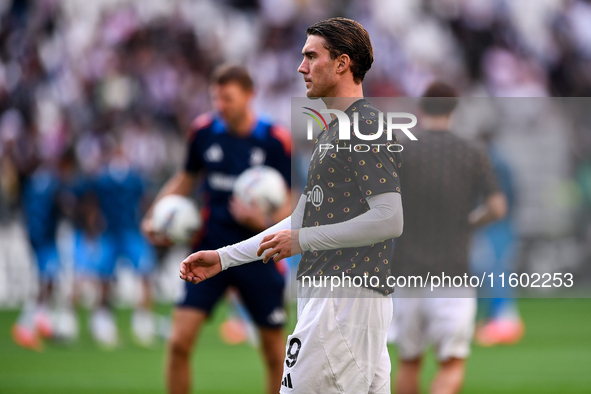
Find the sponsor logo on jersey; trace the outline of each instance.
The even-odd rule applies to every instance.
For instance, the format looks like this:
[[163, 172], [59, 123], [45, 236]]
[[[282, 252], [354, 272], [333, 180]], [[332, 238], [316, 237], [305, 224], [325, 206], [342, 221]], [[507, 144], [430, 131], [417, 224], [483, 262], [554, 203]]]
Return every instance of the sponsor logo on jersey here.
[[238, 177], [233, 175], [229, 175], [222, 173], [213, 172], [209, 174], [208, 179], [209, 184], [212, 189], [222, 191], [232, 191], [237, 178]]
[[250, 152], [250, 156], [249, 163], [251, 167], [259, 166], [260, 165], [264, 164], [266, 157], [266, 153], [262, 148], [258, 147], [253, 147]]
[[223, 160], [224, 154], [222, 149], [219, 144], [213, 144], [205, 151], [204, 155], [204, 159], [209, 162], [213, 163], [214, 162], [220, 162]]
[[322, 188], [318, 185], [315, 185], [312, 190], [307, 192], [307, 202], [311, 202], [313, 206], [318, 207], [320, 207], [323, 201], [323, 197], [324, 197]]

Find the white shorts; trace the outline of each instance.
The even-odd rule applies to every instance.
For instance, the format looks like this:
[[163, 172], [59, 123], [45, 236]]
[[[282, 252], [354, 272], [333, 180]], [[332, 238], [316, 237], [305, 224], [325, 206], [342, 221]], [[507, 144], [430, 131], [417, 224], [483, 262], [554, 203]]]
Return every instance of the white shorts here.
[[363, 288], [348, 289], [346, 296], [350, 298], [321, 297], [326, 290], [310, 288], [302, 288], [298, 280], [298, 321], [293, 333], [287, 339], [285, 363], [280, 394], [310, 394], [314, 393], [331, 394], [341, 394], [390, 393], [390, 378], [391, 362], [388, 354], [386, 337], [392, 316], [392, 300], [373, 291]]
[[[393, 298], [394, 314], [391, 331], [398, 350], [399, 357], [403, 360], [415, 360], [425, 353], [428, 346], [433, 344], [437, 360], [442, 362], [452, 358], [467, 358], [470, 353], [470, 346], [473, 335], [477, 304], [476, 298]], [[395, 293], [396, 297], [410, 295], [403, 289], [396, 289]]]

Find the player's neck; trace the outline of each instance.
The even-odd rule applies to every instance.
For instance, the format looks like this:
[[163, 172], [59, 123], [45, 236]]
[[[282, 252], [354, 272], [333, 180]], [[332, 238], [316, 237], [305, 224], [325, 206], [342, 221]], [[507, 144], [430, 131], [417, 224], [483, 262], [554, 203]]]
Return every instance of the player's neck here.
[[363, 98], [363, 91], [362, 84], [357, 84], [351, 80], [349, 83], [340, 83], [336, 85], [330, 97], [326, 97], [322, 98], [328, 110], [329, 109], [335, 109], [343, 111], [347, 109], [356, 101]]
[[421, 119], [421, 124], [423, 129], [433, 131], [448, 131], [450, 127], [450, 116], [426, 116]]
[[252, 132], [254, 128], [254, 124], [256, 120], [256, 118], [252, 110], [246, 112], [245, 116], [241, 118], [234, 122], [228, 123], [229, 132], [234, 135], [241, 137], [245, 137], [249, 136]]

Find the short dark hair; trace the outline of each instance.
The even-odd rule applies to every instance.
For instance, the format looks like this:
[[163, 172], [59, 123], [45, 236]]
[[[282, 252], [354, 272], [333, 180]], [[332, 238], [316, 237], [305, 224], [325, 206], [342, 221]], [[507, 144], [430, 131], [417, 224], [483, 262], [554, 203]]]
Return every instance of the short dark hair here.
[[428, 86], [419, 103], [420, 107], [427, 115], [438, 116], [449, 115], [454, 111], [458, 103], [458, 96], [456, 90], [449, 85], [440, 81], [437, 81], [432, 83]]
[[306, 32], [308, 36], [313, 35], [322, 36], [325, 40], [325, 47], [329, 52], [332, 60], [343, 54], [347, 54], [352, 61], [351, 68], [355, 83], [361, 83], [372, 64], [374, 59], [373, 54], [373, 50], [369, 35], [360, 23], [350, 19], [340, 17], [336, 17], [317, 22], [308, 28]]
[[211, 80], [211, 85], [224, 85], [232, 82], [236, 83], [240, 86], [246, 91], [253, 91], [254, 85], [249, 73], [246, 68], [236, 65], [221, 65], [215, 69], [212, 75]]

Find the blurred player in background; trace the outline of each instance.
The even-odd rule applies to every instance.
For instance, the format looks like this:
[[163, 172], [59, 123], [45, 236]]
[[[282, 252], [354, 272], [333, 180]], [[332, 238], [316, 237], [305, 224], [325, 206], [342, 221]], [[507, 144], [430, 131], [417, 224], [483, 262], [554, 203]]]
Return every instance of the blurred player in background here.
[[100, 267], [105, 264], [106, 255], [109, 249], [105, 233], [106, 224], [96, 196], [90, 189], [89, 179], [83, 179], [78, 186], [71, 189], [74, 212], [72, 216], [74, 229], [73, 251], [75, 278], [73, 296], [75, 304], [83, 300], [85, 284], [89, 283], [93, 288], [101, 287], [96, 293], [103, 297], [103, 285], [98, 274]]
[[[90, 231], [89, 222], [95, 223], [99, 221], [91, 219], [100, 217], [100, 213], [93, 215], [87, 214], [88, 208], [86, 203], [81, 203], [87, 195], [89, 185], [88, 177], [81, 172], [74, 148], [68, 148], [62, 156], [61, 175], [61, 206], [64, 216], [73, 226], [73, 242], [67, 242], [73, 249], [68, 251], [74, 259], [73, 269], [76, 279], [73, 284], [73, 291], [70, 298], [65, 297], [60, 300], [54, 320], [54, 339], [62, 341], [71, 342], [78, 338], [78, 322], [73, 308], [76, 303], [78, 291], [80, 287], [80, 277], [87, 278], [91, 276], [94, 278], [95, 266], [88, 263], [102, 255], [102, 250], [98, 248], [81, 251], [79, 247], [80, 233], [84, 230]], [[98, 212], [98, 206], [95, 211]]]
[[[92, 181], [91, 189], [95, 196], [105, 221], [105, 229], [103, 235], [93, 234], [94, 238], [100, 240], [101, 258], [94, 256], [94, 260], [98, 263], [97, 272], [102, 282], [100, 306], [92, 315], [91, 328], [94, 337], [99, 343], [108, 347], [114, 347], [118, 341], [118, 334], [110, 303], [111, 287], [117, 261], [122, 258], [130, 262], [142, 280], [142, 298], [132, 317], [132, 331], [139, 344], [145, 346], [152, 345], [156, 331], [154, 316], [151, 311], [152, 305], [150, 275], [155, 267], [155, 253], [140, 231], [140, 223], [144, 201], [144, 182], [136, 171], [131, 167], [118, 142], [109, 151], [106, 165]], [[92, 243], [87, 243], [86, 247], [91, 248]], [[98, 225], [91, 222], [93, 228]], [[89, 214], [94, 215], [91, 209]], [[94, 228], [92, 232], [99, 230]]]
[[[495, 144], [491, 133], [484, 133], [481, 138], [487, 147], [490, 159], [501, 189], [507, 199], [508, 205], [508, 212], [505, 218], [482, 228], [474, 236], [472, 250], [472, 259], [471, 264], [476, 275], [483, 272], [494, 273], [495, 278], [504, 272], [507, 277], [515, 271], [516, 257], [516, 236], [512, 218], [512, 214], [515, 203], [515, 190], [512, 172], [499, 149]], [[500, 344], [515, 344], [522, 338], [524, 331], [524, 326], [519, 314], [515, 300], [512, 296], [512, 288], [508, 286], [499, 286], [489, 287], [489, 282], [484, 283], [486, 298], [479, 298], [479, 317], [482, 321], [477, 326], [475, 338], [480, 345], [489, 346]]]
[[50, 308], [53, 300], [54, 287], [61, 267], [56, 237], [59, 220], [61, 216], [62, 198], [62, 174], [66, 172], [71, 163], [71, 156], [68, 151], [60, 157], [57, 163], [39, 163], [36, 169], [25, 182], [23, 189], [22, 196], [25, 225], [31, 246], [37, 263], [38, 271], [39, 288], [37, 299], [33, 302], [26, 302], [12, 332], [14, 341], [21, 346], [41, 350], [42, 346], [41, 337], [48, 338], [53, 337], [54, 331]]
[[[457, 104], [457, 95], [454, 88], [436, 81], [429, 86], [420, 102], [422, 131], [417, 133], [418, 143], [405, 145], [404, 154], [405, 167], [402, 182], [405, 197], [404, 206], [406, 223], [404, 233], [396, 242], [393, 261], [395, 276], [425, 276], [427, 272], [461, 276], [469, 272], [468, 261], [469, 242], [472, 229], [503, 217], [506, 213], [506, 199], [499, 189], [489, 160], [485, 153], [476, 149], [450, 132], [450, 117]], [[420, 289], [398, 288], [394, 300], [394, 317], [392, 322], [396, 333], [395, 341], [398, 347], [399, 365], [395, 391], [400, 394], [418, 393], [420, 371], [422, 358], [429, 345], [433, 344], [439, 368], [431, 387], [431, 392], [441, 394], [459, 392], [464, 378], [465, 361], [469, 354], [476, 311], [475, 289], [462, 289], [461, 298], [434, 298], [442, 295], [459, 296], [448, 288], [429, 295]], [[480, 198], [485, 202], [472, 211]]]
[[[401, 235], [403, 222], [398, 172], [402, 165], [399, 150], [385, 148], [397, 142], [396, 136], [388, 141], [384, 132], [377, 140], [384, 148], [362, 153], [345, 149], [363, 141], [356, 136], [339, 144], [337, 116], [318, 136], [310, 163], [306, 187], [290, 217], [250, 239], [218, 249], [194, 253], [180, 264], [180, 277], [188, 282], [207, 284], [234, 267], [254, 261], [264, 254], [264, 261], [296, 255], [303, 251], [298, 270], [298, 321], [293, 333], [289, 336], [280, 393], [390, 393], [390, 365], [386, 337], [392, 314], [391, 287], [387, 286], [393, 238]], [[343, 110], [347, 124], [358, 113], [360, 134], [376, 133], [379, 112], [364, 99], [362, 82], [373, 61], [373, 49], [368, 32], [357, 22], [344, 18], [330, 18], [310, 26], [306, 31], [307, 39], [302, 51], [304, 58], [298, 70], [303, 76], [309, 98], [322, 98], [328, 109]], [[305, 286], [304, 277], [319, 279], [332, 277], [341, 277], [378, 279], [381, 286], [371, 288], [342, 285], [334, 294], [328, 287]], [[326, 150], [328, 145], [346, 147], [340, 150]]]
[[[289, 185], [291, 168], [291, 140], [288, 132], [276, 125], [258, 118], [250, 106], [254, 93], [252, 80], [244, 68], [236, 66], [222, 66], [214, 73], [210, 87], [211, 99], [216, 113], [202, 115], [193, 122], [188, 137], [188, 151], [185, 167], [174, 176], [162, 189], [156, 200], [170, 194], [191, 196], [201, 174], [205, 177], [200, 189], [204, 198], [204, 230], [195, 250], [214, 249], [240, 241], [251, 236], [286, 217], [292, 209], [289, 200], [270, 216], [266, 216], [255, 206], [247, 206], [239, 200], [231, 198], [234, 180], [247, 168], [259, 165], [266, 165], [277, 169]], [[260, 261], [249, 266], [230, 269], [212, 280], [194, 285], [187, 282], [185, 296], [174, 311], [167, 366], [168, 392], [175, 394], [184, 394], [190, 392], [190, 367], [189, 362], [193, 346], [205, 321], [211, 313], [214, 307], [230, 286], [237, 289], [259, 330], [268, 378], [267, 389], [269, 393], [278, 393], [281, 378], [285, 339], [282, 328], [286, 318], [283, 303], [283, 292], [285, 281], [275, 264], [264, 264]], [[155, 244], [166, 244], [167, 240], [154, 233], [148, 212], [143, 223], [143, 228]]]

